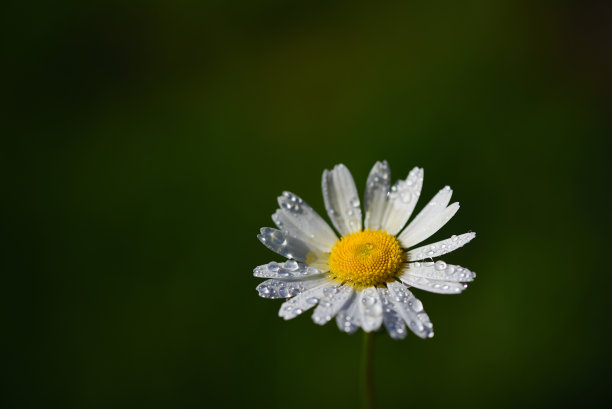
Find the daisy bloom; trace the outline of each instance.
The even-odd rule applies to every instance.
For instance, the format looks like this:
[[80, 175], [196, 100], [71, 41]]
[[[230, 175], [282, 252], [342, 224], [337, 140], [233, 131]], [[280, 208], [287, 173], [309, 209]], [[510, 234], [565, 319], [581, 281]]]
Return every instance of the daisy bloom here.
[[280, 308], [279, 315], [288, 321], [316, 306], [311, 317], [316, 324], [322, 325], [335, 318], [339, 329], [351, 334], [360, 327], [366, 332], [375, 332], [383, 325], [393, 339], [402, 339], [407, 335], [407, 328], [423, 339], [434, 337], [433, 326], [421, 303], [411, 292], [412, 288], [443, 294], [459, 294], [476, 275], [466, 268], [433, 259], [463, 246], [475, 237], [473, 232], [452, 236], [448, 239], [414, 248], [434, 234], [450, 220], [460, 207], [458, 203], [449, 204], [453, 191], [447, 186], [439, 191], [411, 222], [407, 224], [420, 195], [423, 179], [423, 168], [413, 168], [406, 178], [391, 185], [390, 171], [387, 161], [374, 164], [367, 180], [364, 199], [364, 219], [354, 181], [348, 169], [342, 163], [323, 173], [322, 190], [328, 216], [339, 235], [314, 210], [295, 194], [285, 191], [278, 199], [279, 207], [271, 218], [279, 229], [264, 227], [258, 236], [259, 240], [271, 250], [288, 259], [283, 262], [272, 262], [254, 268], [254, 276], [267, 279], [256, 287], [259, 295], [265, 298], [287, 298]]

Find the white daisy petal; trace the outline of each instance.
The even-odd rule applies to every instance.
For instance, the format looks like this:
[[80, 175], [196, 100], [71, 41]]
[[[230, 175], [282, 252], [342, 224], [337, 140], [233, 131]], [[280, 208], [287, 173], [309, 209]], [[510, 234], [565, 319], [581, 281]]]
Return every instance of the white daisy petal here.
[[316, 249], [312, 249], [309, 245], [298, 239], [276, 229], [266, 227], [260, 230], [261, 234], [257, 236], [262, 243], [271, 250], [285, 257], [303, 262], [309, 254], [314, 254]]
[[408, 328], [421, 338], [430, 338], [434, 336], [433, 325], [424, 310], [421, 301], [416, 298], [405, 286], [397, 282], [392, 282], [387, 285], [390, 293], [390, 300], [394, 306], [397, 313], [408, 323]]
[[292, 319], [303, 313], [305, 311], [315, 306], [324, 295], [324, 290], [335, 285], [335, 284], [325, 279], [324, 283], [316, 287], [307, 290], [288, 300], [282, 304], [278, 315], [286, 320]]
[[376, 230], [381, 228], [383, 219], [387, 205], [387, 195], [389, 191], [390, 183], [390, 170], [387, 161], [376, 162], [369, 174], [366, 184], [366, 188], [364, 198], [365, 223], [365, 228]]
[[267, 264], [258, 266], [253, 271], [255, 277], [263, 278], [286, 279], [304, 278], [307, 277], [320, 276], [324, 274], [324, 272], [306, 264], [296, 262], [295, 260], [287, 260], [289, 261], [278, 263], [273, 261]]
[[415, 166], [410, 172], [408, 176], [405, 180], [400, 180], [394, 184], [389, 192], [386, 209], [381, 226], [381, 228], [390, 234], [395, 235], [403, 228], [413, 211], [420, 195], [423, 182], [424, 170]]
[[355, 293], [338, 313], [336, 316], [336, 320], [338, 328], [342, 331], [351, 334], [355, 332], [361, 325], [361, 320], [357, 302], [358, 294]]
[[448, 264], [441, 260], [434, 262], [416, 262], [410, 263], [401, 276], [408, 275], [425, 278], [431, 280], [461, 282], [472, 282], [477, 274], [461, 266]]
[[448, 205], [452, 196], [453, 191], [449, 186], [445, 186], [434, 196], [415, 218], [411, 223], [412, 224], [417, 223], [423, 219], [427, 219], [430, 214], [444, 210]]
[[342, 164], [338, 164], [330, 171], [325, 169], [322, 179], [322, 189], [326, 209], [333, 224], [342, 236], [361, 230], [362, 225], [360, 203], [354, 181], [348, 169]]
[[325, 252], [329, 252], [338, 239], [336, 235], [330, 227], [309, 205], [296, 195], [290, 192], [285, 191], [282, 195], [278, 197], [279, 208], [272, 217], [274, 222], [283, 232]]
[[391, 300], [389, 290], [385, 288], [379, 288], [378, 290], [383, 306], [383, 322], [391, 338], [396, 339], [402, 339], [406, 337], [407, 333], [404, 319], [397, 313]]
[[383, 321], [383, 309], [381, 300], [375, 287], [370, 287], [365, 289], [358, 294], [358, 309], [361, 316], [361, 326], [365, 332], [371, 332], [379, 329]]
[[339, 286], [329, 287], [324, 290], [324, 295], [320, 301], [312, 316], [313, 321], [319, 325], [323, 325], [331, 320], [348, 301], [351, 297], [353, 293], [352, 287], [342, 285], [344, 286]]
[[451, 238], [411, 250], [408, 253], [408, 260], [414, 261], [437, 257], [444, 254], [449, 253], [463, 246], [473, 239], [477, 234], [470, 232], [458, 236], [454, 235]]
[[319, 286], [328, 282], [327, 278], [323, 277], [317, 278], [298, 280], [283, 280], [273, 279], [267, 280], [259, 284], [256, 288], [261, 298], [270, 298], [272, 299], [293, 297], [309, 289]]
[[426, 239], [439, 230], [445, 224], [449, 221], [459, 208], [459, 203], [454, 203], [447, 207], [449, 201], [452, 194], [450, 187], [446, 186], [437, 194], [415, 218], [398, 237], [398, 239], [404, 248], [408, 248]]
[[458, 294], [467, 288], [467, 284], [461, 283], [461, 282], [441, 280], [435, 280], [404, 273], [399, 277], [401, 281], [409, 286], [421, 289], [429, 292], [441, 294]]

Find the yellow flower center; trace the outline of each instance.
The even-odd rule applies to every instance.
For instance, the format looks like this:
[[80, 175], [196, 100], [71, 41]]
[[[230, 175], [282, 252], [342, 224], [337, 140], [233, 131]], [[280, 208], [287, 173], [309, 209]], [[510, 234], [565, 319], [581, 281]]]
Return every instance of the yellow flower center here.
[[329, 265], [332, 278], [339, 280], [355, 287], [362, 288], [381, 285], [393, 281], [403, 265], [407, 262], [407, 257], [396, 238], [382, 230], [374, 231], [369, 229], [347, 235], [336, 242], [329, 257]]

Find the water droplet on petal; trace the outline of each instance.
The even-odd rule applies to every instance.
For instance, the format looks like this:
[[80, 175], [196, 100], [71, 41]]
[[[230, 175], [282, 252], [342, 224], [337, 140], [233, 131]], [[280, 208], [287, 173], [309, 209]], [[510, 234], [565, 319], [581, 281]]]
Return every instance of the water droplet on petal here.
[[447, 264], [443, 261], [440, 260], [435, 263], [435, 269], [439, 271], [445, 270], [447, 266]]
[[281, 277], [289, 277], [293, 275], [287, 270], [283, 268], [280, 268], [277, 273], [278, 276]]
[[332, 295], [337, 293], [338, 291], [336, 287], [328, 287], [323, 290], [323, 293], [326, 295]]
[[373, 297], [369, 296], [364, 296], [362, 299], [362, 303], [367, 306], [373, 305], [375, 301], [375, 300]]
[[311, 275], [312, 274], [316, 274], [320, 272], [316, 269], [312, 267], [307, 267], [307, 268], [303, 274], [307, 274]]

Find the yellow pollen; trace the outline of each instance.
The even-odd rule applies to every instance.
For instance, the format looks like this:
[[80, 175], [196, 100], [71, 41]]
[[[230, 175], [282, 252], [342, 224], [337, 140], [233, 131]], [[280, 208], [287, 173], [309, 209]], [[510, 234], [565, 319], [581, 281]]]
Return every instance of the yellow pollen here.
[[330, 272], [332, 277], [355, 287], [362, 288], [381, 285], [393, 281], [403, 265], [407, 262], [407, 257], [396, 238], [385, 231], [368, 229], [347, 235], [338, 240], [332, 249], [329, 259]]

